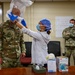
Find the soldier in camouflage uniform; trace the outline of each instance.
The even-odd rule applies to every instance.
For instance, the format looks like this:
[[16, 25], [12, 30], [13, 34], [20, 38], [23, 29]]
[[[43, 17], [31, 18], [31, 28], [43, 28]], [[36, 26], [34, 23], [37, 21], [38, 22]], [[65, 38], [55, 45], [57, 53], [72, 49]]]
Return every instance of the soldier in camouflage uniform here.
[[70, 66], [70, 61], [71, 53], [73, 55], [74, 63], [75, 66], [75, 20], [73, 19], [71, 19], [70, 22], [69, 27], [63, 30], [62, 34], [64, 39], [65, 39], [65, 56], [67, 56], [69, 60], [69, 62], [68, 62]]
[[[2, 24], [0, 24], [0, 61], [2, 57], [2, 65], [1, 63], [2, 68], [6, 68], [17, 67], [22, 66], [19, 60], [21, 53], [22, 51], [22, 55], [25, 56], [25, 45], [23, 39], [23, 35], [21, 31], [20, 33], [20, 29], [14, 24], [16, 23], [13, 23], [9, 20], [8, 20]], [[19, 13], [17, 15], [21, 14], [18, 12], [20, 12], [19, 9], [17, 13]], [[16, 9], [14, 12], [17, 11]]]

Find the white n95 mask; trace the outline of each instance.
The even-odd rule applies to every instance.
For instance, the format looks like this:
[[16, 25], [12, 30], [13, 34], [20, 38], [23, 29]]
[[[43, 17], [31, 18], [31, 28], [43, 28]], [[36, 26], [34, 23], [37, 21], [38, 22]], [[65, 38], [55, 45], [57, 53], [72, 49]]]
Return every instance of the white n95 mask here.
[[74, 24], [70, 23], [69, 22], [69, 27], [73, 27]]

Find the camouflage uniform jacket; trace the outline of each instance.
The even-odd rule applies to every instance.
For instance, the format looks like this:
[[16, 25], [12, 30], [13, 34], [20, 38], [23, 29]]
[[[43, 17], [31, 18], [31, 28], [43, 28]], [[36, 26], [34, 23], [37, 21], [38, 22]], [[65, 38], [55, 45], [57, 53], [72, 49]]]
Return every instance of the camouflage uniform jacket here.
[[8, 20], [7, 21], [0, 25], [0, 57], [5, 57], [12, 58], [16, 58], [20, 56], [21, 52], [25, 52], [25, 47], [23, 39], [23, 35], [18, 27], [12, 23]]
[[64, 29], [62, 33], [62, 35], [65, 40], [65, 46], [70, 46], [75, 47], [75, 27], [69, 27], [65, 29]]

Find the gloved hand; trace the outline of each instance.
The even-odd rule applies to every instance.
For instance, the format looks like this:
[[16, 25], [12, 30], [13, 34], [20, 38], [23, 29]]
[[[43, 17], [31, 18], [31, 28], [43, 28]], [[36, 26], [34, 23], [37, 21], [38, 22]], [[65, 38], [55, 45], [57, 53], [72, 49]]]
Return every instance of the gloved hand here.
[[26, 27], [26, 23], [24, 19], [22, 19], [21, 22], [22, 25]]
[[18, 20], [23, 26], [27, 27], [26, 24], [26, 23], [24, 19], [25, 18], [19, 17], [18, 16]]
[[13, 14], [12, 15], [12, 11], [11, 14], [8, 14], [8, 18], [9, 17], [11, 21], [13, 21], [17, 20], [18, 16], [17, 16]]

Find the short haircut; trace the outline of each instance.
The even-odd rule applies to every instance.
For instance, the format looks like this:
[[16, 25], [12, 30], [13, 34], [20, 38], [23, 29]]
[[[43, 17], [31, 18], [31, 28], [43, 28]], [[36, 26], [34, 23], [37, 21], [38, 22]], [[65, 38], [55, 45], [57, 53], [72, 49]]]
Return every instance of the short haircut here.
[[75, 21], [75, 19], [71, 19], [70, 21]]

